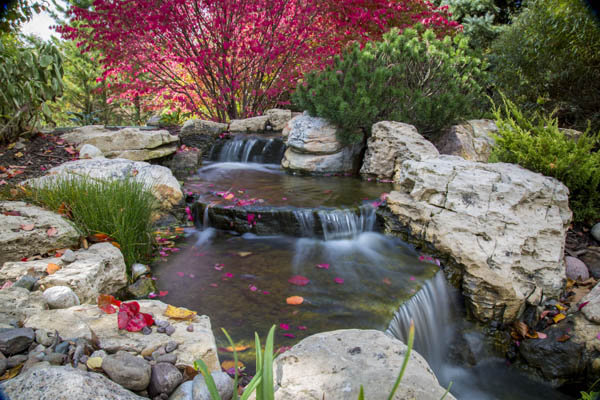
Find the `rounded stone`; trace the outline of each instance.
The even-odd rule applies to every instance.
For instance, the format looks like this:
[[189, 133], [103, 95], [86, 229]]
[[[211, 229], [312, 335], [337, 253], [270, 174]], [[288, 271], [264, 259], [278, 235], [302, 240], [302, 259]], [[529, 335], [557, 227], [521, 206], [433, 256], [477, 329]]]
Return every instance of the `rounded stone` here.
[[587, 266], [582, 261], [577, 258], [569, 256], [565, 256], [566, 270], [566, 277], [575, 280], [583, 281], [589, 279], [589, 272]]
[[150, 384], [148, 388], [149, 395], [153, 397], [164, 393], [168, 395], [172, 393], [179, 385], [183, 379], [181, 372], [173, 365], [169, 363], [157, 363], [152, 369]]
[[591, 235], [592, 235], [594, 239], [600, 243], [600, 222], [594, 225], [591, 230]]
[[12, 329], [8, 329], [0, 332], [0, 351], [6, 355], [11, 355], [20, 353], [28, 348], [34, 340], [35, 336], [34, 330], [30, 328], [16, 328]]
[[100, 157], [104, 157], [102, 151], [95, 146], [94, 146], [90, 144], [84, 144], [80, 150], [79, 155], [81, 159], [88, 159]]
[[33, 288], [38, 279], [34, 277], [27, 275], [25, 275], [15, 282], [12, 287], [21, 287], [31, 291]]
[[35, 332], [35, 338], [36, 342], [45, 346], [49, 346], [53, 343], [54, 339], [54, 333], [48, 331], [44, 329], [37, 329]]
[[102, 368], [113, 381], [130, 390], [139, 391], [146, 389], [150, 383], [151, 369], [150, 364], [142, 358], [131, 355], [127, 353], [120, 353], [105, 357], [102, 363]]
[[80, 305], [80, 301], [77, 295], [70, 287], [64, 286], [55, 286], [44, 290], [43, 295], [44, 299], [48, 305], [50, 309], [62, 309], [71, 307], [76, 305]]
[[132, 265], [131, 269], [132, 277], [134, 281], [138, 279], [141, 276], [146, 274], [150, 272], [150, 271], [149, 267], [143, 264], [139, 263], [136, 263]]
[[75, 261], [76, 261], [76, 255], [74, 251], [70, 249], [67, 249], [61, 257], [61, 260], [66, 263], [71, 263]]

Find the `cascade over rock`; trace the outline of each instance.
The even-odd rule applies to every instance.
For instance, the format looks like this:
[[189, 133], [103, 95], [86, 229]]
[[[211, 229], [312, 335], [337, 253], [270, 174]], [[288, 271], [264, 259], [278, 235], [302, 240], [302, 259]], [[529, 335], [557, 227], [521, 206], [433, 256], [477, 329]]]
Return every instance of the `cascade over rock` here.
[[405, 234], [414, 241], [424, 242], [455, 262], [462, 274], [462, 289], [471, 313], [482, 322], [492, 320], [508, 323], [519, 317], [528, 297], [540, 292], [549, 297], [558, 297], [566, 280], [563, 256], [565, 237], [572, 215], [568, 207], [568, 189], [556, 179], [543, 176], [512, 164], [485, 164], [467, 161], [456, 156], [441, 156], [435, 159], [405, 161], [396, 177], [401, 189], [390, 193], [387, 204], [394, 217], [386, 219], [387, 231]]

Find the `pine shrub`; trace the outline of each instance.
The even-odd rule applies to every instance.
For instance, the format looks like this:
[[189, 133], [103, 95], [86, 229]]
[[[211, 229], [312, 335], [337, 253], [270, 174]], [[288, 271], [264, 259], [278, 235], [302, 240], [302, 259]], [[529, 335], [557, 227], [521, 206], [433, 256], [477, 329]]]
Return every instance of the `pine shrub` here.
[[485, 76], [483, 63], [469, 47], [467, 39], [461, 35], [438, 39], [433, 31], [424, 29], [418, 25], [413, 29], [406, 29], [401, 33], [395, 29], [385, 34], [382, 41], [369, 43], [362, 49], [357, 45], [340, 57], [336, 58], [332, 66], [325, 70], [308, 73], [292, 97], [297, 106], [315, 116], [323, 117], [340, 127], [338, 139], [344, 143], [354, 143], [360, 141], [365, 133], [369, 134], [371, 125], [380, 120], [394, 120], [413, 124], [424, 136], [433, 137], [446, 127], [460, 119], [477, 115], [484, 102], [481, 83]]

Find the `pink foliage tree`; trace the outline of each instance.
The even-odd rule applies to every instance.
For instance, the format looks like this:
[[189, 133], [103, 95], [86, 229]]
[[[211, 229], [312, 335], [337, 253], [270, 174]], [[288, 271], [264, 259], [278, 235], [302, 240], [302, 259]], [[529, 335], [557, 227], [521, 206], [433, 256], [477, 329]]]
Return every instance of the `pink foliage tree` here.
[[156, 95], [157, 103], [170, 103], [209, 119], [222, 121], [255, 115], [276, 104], [285, 104], [302, 75], [309, 70], [324, 68], [349, 42], [375, 40], [393, 26], [402, 28], [420, 22], [435, 29], [442, 35], [457, 29], [457, 23], [448, 20], [447, 9], [438, 9], [421, 0], [113, 0], [95, 0], [92, 10], [73, 8], [73, 24], [59, 28], [64, 37], [79, 41], [84, 50], [97, 49], [103, 54], [104, 78], [120, 82], [123, 92], [130, 96]]

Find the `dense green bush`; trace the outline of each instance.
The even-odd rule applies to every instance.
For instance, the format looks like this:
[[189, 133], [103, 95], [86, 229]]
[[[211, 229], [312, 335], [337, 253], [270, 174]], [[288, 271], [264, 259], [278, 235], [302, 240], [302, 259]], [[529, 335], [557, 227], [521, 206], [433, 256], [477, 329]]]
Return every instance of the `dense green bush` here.
[[600, 153], [597, 147], [600, 142], [600, 132], [591, 135], [589, 128], [577, 139], [571, 138], [559, 129], [557, 118], [547, 117], [536, 113], [532, 116], [522, 113], [515, 104], [504, 98], [502, 107], [495, 107], [494, 114], [499, 131], [490, 161], [495, 162], [500, 161], [518, 164], [526, 168], [558, 179], [568, 187], [570, 192], [569, 201], [576, 222], [593, 222], [600, 217]]
[[495, 4], [494, 0], [442, 0], [439, 5], [444, 6], [448, 6], [453, 19], [461, 23], [463, 27], [464, 34], [469, 37], [469, 41], [472, 46], [476, 48], [487, 48], [492, 41], [497, 37], [501, 30], [501, 26], [498, 22], [500, 15], [501, 9]]
[[382, 42], [370, 42], [361, 50], [357, 45], [341, 58], [337, 58], [332, 66], [325, 71], [308, 73], [292, 97], [295, 104], [312, 115], [326, 118], [340, 127], [339, 139], [345, 143], [361, 141], [364, 132], [368, 133], [372, 124], [381, 120], [397, 120], [415, 125], [422, 134], [430, 137], [436, 135], [441, 129], [462, 118], [473, 116], [482, 104], [482, 88], [480, 83], [484, 75], [482, 61], [472, 53], [464, 36], [460, 35], [438, 39], [432, 31], [417, 26], [416, 29], [406, 29], [401, 34], [395, 29], [384, 35]]
[[600, 25], [582, 0], [532, 0], [515, 20], [498, 38], [493, 44], [490, 59], [492, 66], [492, 77], [498, 89], [504, 92], [507, 97], [526, 110], [550, 113], [556, 110], [556, 114], [562, 126], [570, 126], [582, 130], [587, 127], [587, 120], [591, 121], [593, 131], [600, 130]]
[[42, 117], [50, 118], [50, 110], [47, 103], [62, 95], [63, 87], [62, 79], [63, 73], [62, 58], [59, 52], [53, 45], [46, 43], [32, 47], [26, 47], [10, 35], [3, 35], [0, 39], [0, 143], [9, 141], [14, 139], [24, 132], [29, 131], [36, 126]]

